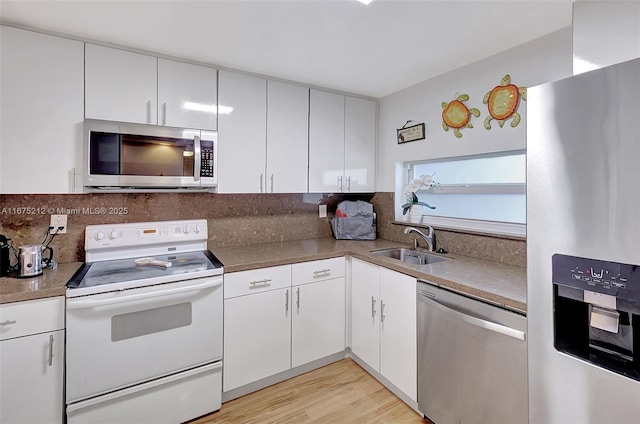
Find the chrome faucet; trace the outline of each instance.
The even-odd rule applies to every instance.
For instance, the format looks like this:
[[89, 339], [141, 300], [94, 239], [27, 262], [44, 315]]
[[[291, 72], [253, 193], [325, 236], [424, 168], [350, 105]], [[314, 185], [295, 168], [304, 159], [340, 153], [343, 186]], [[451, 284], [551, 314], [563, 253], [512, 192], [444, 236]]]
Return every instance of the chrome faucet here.
[[[434, 230], [431, 226], [427, 226], [428, 230], [428, 234], [425, 235], [423, 232], [414, 227], [407, 227], [404, 229], [404, 233], [407, 234], [414, 232], [422, 238], [426, 242], [429, 251], [435, 251], [435, 234]], [[414, 248], [418, 248], [418, 240], [416, 237], [414, 240]]]

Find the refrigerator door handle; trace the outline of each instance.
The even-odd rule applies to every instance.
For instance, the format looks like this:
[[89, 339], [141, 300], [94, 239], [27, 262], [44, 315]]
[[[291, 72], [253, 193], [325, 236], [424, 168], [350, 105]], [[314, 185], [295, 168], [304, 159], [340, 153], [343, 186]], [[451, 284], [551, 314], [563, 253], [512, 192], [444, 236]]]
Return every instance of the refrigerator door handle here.
[[433, 299], [423, 296], [419, 296], [420, 300], [428, 304], [442, 312], [459, 319], [465, 322], [484, 329], [508, 336], [522, 341], [526, 340], [526, 336], [525, 332], [508, 327], [503, 325], [479, 318], [463, 313], [444, 305]]

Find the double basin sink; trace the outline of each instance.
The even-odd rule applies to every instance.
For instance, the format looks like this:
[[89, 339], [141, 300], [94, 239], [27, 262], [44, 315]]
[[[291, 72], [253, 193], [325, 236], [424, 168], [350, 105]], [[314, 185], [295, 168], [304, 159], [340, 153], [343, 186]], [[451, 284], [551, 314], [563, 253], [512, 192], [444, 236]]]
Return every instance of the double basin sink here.
[[370, 252], [371, 254], [378, 256], [386, 257], [404, 262], [409, 264], [420, 265], [430, 265], [438, 262], [450, 260], [451, 259], [417, 250], [404, 248], [390, 248]]

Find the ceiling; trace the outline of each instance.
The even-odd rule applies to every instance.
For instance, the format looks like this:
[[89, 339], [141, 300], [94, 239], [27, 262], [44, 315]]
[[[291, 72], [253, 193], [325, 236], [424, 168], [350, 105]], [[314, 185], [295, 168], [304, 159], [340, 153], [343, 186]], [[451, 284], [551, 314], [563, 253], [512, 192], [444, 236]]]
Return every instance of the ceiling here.
[[523, 0], [499, 1], [423, 1], [375, 0], [367, 6], [355, 0], [227, 1], [202, 0], [126, 1], [107, 0], [81, 1], [30, 1], [0, 0], [0, 18], [4, 23], [32, 27], [85, 39], [110, 43], [269, 76], [370, 97], [379, 98], [552, 32], [571, 25], [573, 1]]

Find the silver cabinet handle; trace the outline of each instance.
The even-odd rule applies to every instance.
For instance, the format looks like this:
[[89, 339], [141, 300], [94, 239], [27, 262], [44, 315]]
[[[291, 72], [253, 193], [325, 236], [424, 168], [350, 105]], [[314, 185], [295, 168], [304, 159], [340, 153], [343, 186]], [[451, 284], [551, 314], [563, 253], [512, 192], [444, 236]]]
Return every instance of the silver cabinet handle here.
[[418, 297], [418, 299], [427, 304], [432, 306], [438, 310], [472, 325], [520, 340], [526, 340], [526, 336], [525, 332], [509, 327], [493, 322], [478, 318], [456, 310], [442, 304], [434, 299], [428, 298], [423, 295]]
[[318, 270], [313, 272], [313, 278], [325, 276], [330, 274], [331, 269], [321, 269], [323, 270]]
[[264, 192], [263, 187], [263, 175], [261, 172], [260, 177], [260, 193], [263, 193]]
[[54, 336], [52, 335], [50, 335], [49, 342], [49, 354], [48, 365], [51, 366], [53, 365], [53, 352]]
[[147, 120], [147, 124], [150, 124], [151, 122], [151, 102], [149, 99], [146, 104]]
[[347, 185], [347, 192], [350, 192], [350, 185], [351, 177], [349, 176], [346, 177]]
[[274, 191], [274, 174], [272, 173], [270, 177], [271, 189], [271, 193], [275, 192]]
[[289, 308], [289, 291], [287, 288], [285, 296], [285, 310], [288, 314]]
[[166, 125], [166, 118], [167, 108], [167, 104], [165, 101], [163, 104], [163, 112], [162, 125]]
[[374, 297], [372, 295], [371, 300], [371, 314], [372, 318], [375, 318], [375, 305], [376, 301]]
[[5, 320], [7, 321], [0, 322], [0, 327], [2, 327], [8, 325], [16, 324], [18, 322], [14, 320]]
[[272, 279], [264, 279], [262, 280], [256, 280], [252, 281], [249, 283], [251, 287], [249, 288], [255, 288], [259, 286], [265, 287], [270, 286], [270, 281], [271, 283]]
[[383, 323], [386, 317], [386, 315], [384, 313], [385, 304], [381, 301], [381, 323]]
[[342, 187], [343, 189], [342, 182], [342, 176], [339, 176], [338, 179], [338, 188], [341, 193], [342, 191]]
[[297, 288], [296, 290], [297, 294], [297, 299], [296, 304], [298, 311], [300, 308], [300, 288]]

